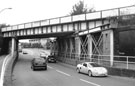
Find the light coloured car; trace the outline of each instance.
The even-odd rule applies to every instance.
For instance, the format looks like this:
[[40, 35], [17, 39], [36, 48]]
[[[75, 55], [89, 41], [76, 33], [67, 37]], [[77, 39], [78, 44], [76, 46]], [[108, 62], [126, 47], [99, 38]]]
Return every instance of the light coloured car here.
[[108, 72], [106, 68], [101, 66], [96, 63], [92, 62], [84, 62], [82, 63], [77, 65], [77, 67], [76, 71], [79, 73], [84, 73], [89, 75], [87, 76], [107, 76], [108, 74]]
[[48, 56], [45, 52], [41, 52], [40, 55], [40, 57], [47, 58]]

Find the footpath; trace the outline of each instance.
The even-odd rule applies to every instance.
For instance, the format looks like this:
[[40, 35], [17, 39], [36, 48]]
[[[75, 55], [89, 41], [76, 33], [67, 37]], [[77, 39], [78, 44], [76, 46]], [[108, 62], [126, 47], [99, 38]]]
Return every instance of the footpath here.
[[1, 77], [1, 72], [2, 66], [4, 59], [6, 56], [4, 55], [2, 56], [0, 56], [0, 75]]

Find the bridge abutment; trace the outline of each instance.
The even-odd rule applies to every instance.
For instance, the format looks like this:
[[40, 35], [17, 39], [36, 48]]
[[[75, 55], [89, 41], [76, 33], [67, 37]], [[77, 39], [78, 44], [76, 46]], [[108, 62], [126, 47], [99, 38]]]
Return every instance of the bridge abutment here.
[[18, 40], [14, 37], [11, 38], [4, 38], [3, 41], [1, 51], [0, 55], [1, 54], [2, 55], [11, 53], [13, 55], [15, 50], [16, 52], [18, 49]]
[[110, 64], [110, 66], [113, 66], [114, 50], [114, 34], [112, 29], [108, 30], [102, 32], [103, 36], [103, 52], [104, 58], [103, 56], [104, 60], [107, 60]]
[[2, 56], [3, 54], [7, 54], [10, 53], [11, 41], [11, 39], [9, 38], [4, 38], [3, 41], [1, 51]]

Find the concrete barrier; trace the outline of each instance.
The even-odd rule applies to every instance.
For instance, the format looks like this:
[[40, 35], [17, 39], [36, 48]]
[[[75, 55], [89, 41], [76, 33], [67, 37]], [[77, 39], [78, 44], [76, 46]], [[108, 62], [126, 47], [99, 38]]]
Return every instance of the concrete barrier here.
[[1, 71], [0, 82], [0, 86], [3, 86], [4, 80], [5, 71], [8, 59], [10, 57], [10, 53], [9, 55], [6, 55], [2, 63]]
[[4, 69], [3, 72], [4, 70], [4, 75], [2, 84], [0, 85], [5, 86], [12, 86], [12, 75], [13, 69], [17, 59], [16, 57], [18, 56], [16, 51], [15, 53], [14, 51], [14, 54], [12, 55], [10, 54], [7, 59], [6, 62], [5, 67], [4, 65]]
[[135, 78], [135, 70], [128, 69], [120, 68], [106, 67], [108, 69], [108, 73], [109, 75], [120, 76], [126, 77]]

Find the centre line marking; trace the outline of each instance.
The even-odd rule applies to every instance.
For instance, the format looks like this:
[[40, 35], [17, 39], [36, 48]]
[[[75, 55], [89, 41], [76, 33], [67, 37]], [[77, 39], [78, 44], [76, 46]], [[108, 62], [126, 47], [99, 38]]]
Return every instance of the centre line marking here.
[[82, 79], [79, 79], [82, 81], [96, 86], [102, 86], [95, 83]]
[[49, 66], [47, 66], [48, 68], [53, 69], [53, 67]]
[[67, 76], [72, 76], [68, 74], [59, 70], [55, 70], [58, 72], [63, 74]]

